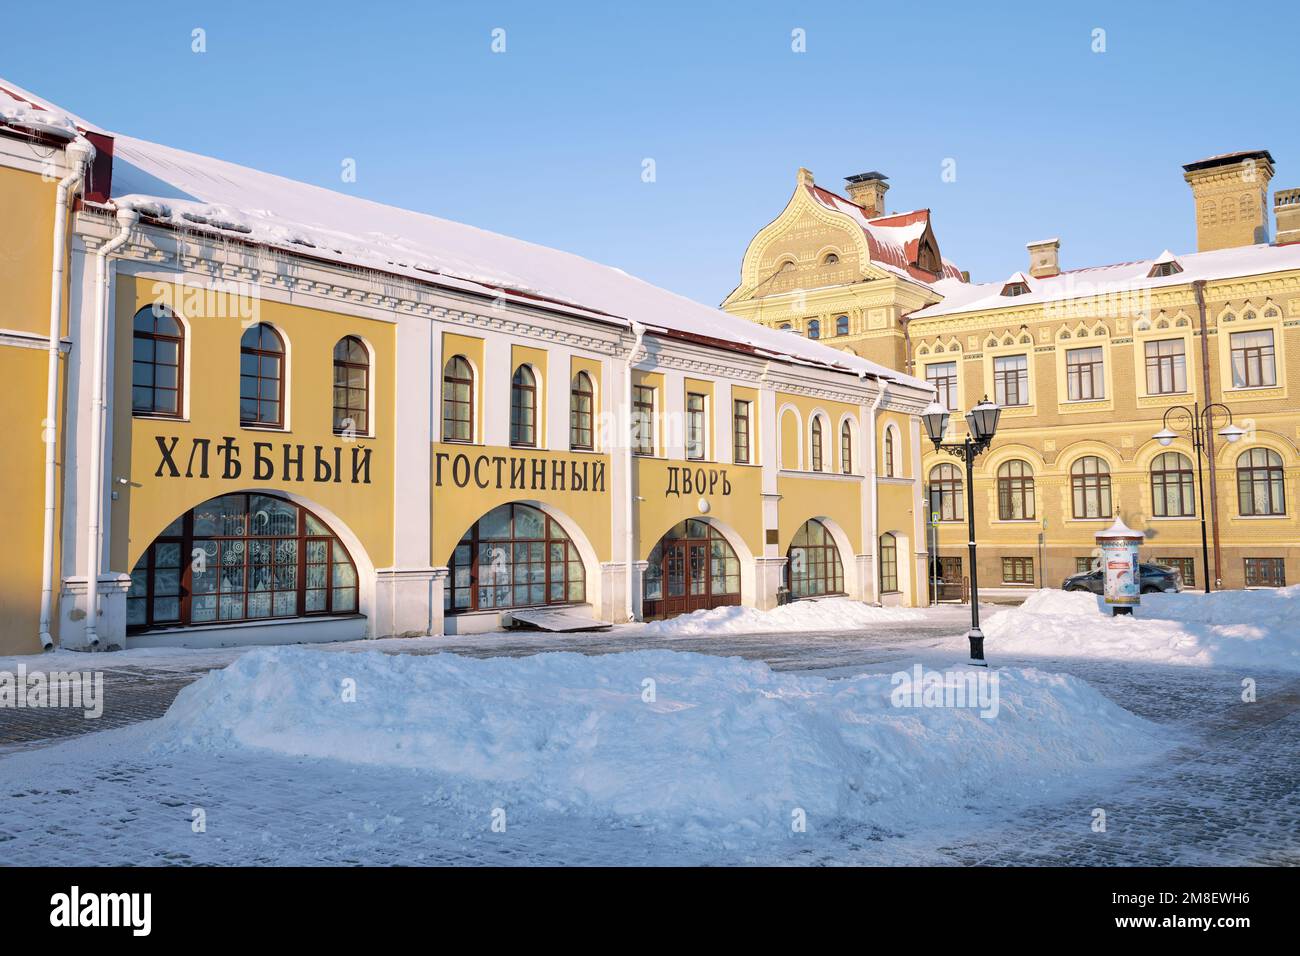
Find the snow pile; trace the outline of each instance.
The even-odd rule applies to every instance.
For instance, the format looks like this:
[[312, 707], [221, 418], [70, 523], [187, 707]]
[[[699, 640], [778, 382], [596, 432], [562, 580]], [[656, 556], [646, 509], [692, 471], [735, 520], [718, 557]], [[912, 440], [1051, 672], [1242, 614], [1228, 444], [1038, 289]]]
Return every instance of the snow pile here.
[[638, 629], [639, 633], [663, 636], [690, 636], [716, 634], [744, 634], [774, 632], [813, 632], [867, 628], [880, 623], [919, 620], [925, 615], [914, 609], [876, 607], [846, 598], [828, 598], [820, 600], [799, 601], [767, 611], [741, 606], [725, 607], [696, 611], [663, 621], [651, 622]]
[[511, 820], [544, 811], [664, 830], [702, 843], [791, 833], [792, 812], [804, 810], [810, 831], [837, 819], [891, 827], [967, 813], [971, 802], [1032, 800], [1073, 773], [1132, 764], [1166, 746], [1159, 729], [1113, 704], [1080, 679], [1030, 670], [998, 670], [998, 709], [990, 720], [973, 708], [898, 708], [891, 703], [891, 675], [863, 675], [845, 680], [777, 673], [761, 662], [664, 651], [588, 656], [560, 652], [520, 658], [473, 659], [451, 655], [332, 654], [304, 648], [257, 649], [183, 690], [160, 724], [159, 750], [201, 752], [248, 748], [359, 765], [409, 768], [429, 775], [428, 790], [470, 808], [504, 808]]
[[983, 627], [991, 653], [1097, 657], [1140, 660], [1149, 662], [1239, 666], [1300, 670], [1300, 629], [1295, 623], [1300, 611], [1300, 585], [1281, 589], [1144, 595], [1132, 616], [1113, 617], [1102, 599], [1090, 593], [1037, 590], [1019, 607], [1005, 610], [989, 618]]

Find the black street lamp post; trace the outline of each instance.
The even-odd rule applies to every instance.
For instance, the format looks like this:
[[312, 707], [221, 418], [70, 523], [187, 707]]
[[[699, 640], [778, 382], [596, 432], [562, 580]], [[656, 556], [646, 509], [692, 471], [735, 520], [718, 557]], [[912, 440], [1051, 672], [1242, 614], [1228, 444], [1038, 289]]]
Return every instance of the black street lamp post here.
[[[1206, 437], [1214, 428], [1216, 414], [1226, 419], [1226, 423], [1217, 433], [1229, 443], [1234, 443], [1246, 433], [1233, 423], [1231, 410], [1223, 403], [1211, 403], [1203, 408], [1195, 402], [1190, 408], [1184, 405], [1171, 406], [1164, 414], [1162, 430], [1153, 436], [1162, 446], [1168, 446], [1178, 437], [1178, 433], [1170, 428], [1171, 420], [1183, 422], [1183, 427], [1190, 427], [1192, 443], [1196, 455], [1203, 564], [1206, 594], [1212, 590], [1207, 537], [1206, 506], [1203, 459], [1209, 459]], [[1214, 468], [1214, 462], [1210, 460], [1210, 467]]]
[[984, 667], [983, 638], [979, 622], [973, 482], [973, 466], [975, 458], [989, 448], [997, 427], [1002, 408], [985, 397], [964, 416], [969, 431], [961, 443], [944, 443], [943, 439], [949, 423], [950, 411], [935, 401], [921, 413], [927, 432], [937, 451], [944, 451], [964, 461], [966, 469], [966, 505], [969, 534], [968, 548], [970, 567], [971, 593], [971, 628], [967, 635], [970, 645], [971, 663]]

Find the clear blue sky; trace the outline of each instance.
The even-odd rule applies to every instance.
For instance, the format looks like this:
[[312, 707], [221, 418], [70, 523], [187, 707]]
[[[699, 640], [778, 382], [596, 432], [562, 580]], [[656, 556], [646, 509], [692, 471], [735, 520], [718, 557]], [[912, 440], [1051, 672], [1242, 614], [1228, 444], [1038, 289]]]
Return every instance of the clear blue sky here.
[[[1265, 146], [1278, 162], [1274, 187], [1300, 186], [1296, 37], [1300, 16], [1294, 3], [1161, 3], [873, 4], [814, 1], [778, 3], [342, 3], [320, 0], [296, 8], [281, 3], [72, 3], [55, 10], [28, 2], [7, 11], [0, 41], [0, 74], [106, 127], [576, 252], [714, 305], [734, 286], [744, 245], [784, 207], [801, 164], [836, 191], [847, 174], [876, 168], [891, 176], [890, 209], [930, 207], [943, 254], [978, 279], [997, 280], [1027, 264], [1024, 242], [1059, 234], [1066, 269], [1192, 249], [1192, 204], [1179, 164], [1219, 152]], [[191, 30], [206, 30], [207, 53], [191, 53]], [[807, 53], [791, 52], [791, 30], [806, 31]], [[491, 52], [491, 30], [506, 30], [506, 53]], [[345, 157], [357, 162], [357, 182], [340, 182]], [[655, 159], [657, 181], [641, 182], [642, 160]], [[1092, 53], [1093, 29], [1106, 30], [1106, 53]], [[956, 182], [941, 181], [942, 162], [956, 159]]]

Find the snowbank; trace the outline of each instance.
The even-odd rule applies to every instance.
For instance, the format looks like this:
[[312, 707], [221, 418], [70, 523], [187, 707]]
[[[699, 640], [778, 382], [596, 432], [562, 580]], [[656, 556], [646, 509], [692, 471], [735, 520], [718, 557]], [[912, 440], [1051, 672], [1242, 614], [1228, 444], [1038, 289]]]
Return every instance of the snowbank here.
[[[304, 648], [256, 649], [185, 689], [159, 724], [158, 749], [219, 752], [232, 748], [259, 748], [279, 754], [428, 772], [428, 789], [471, 808], [503, 808], [513, 820], [541, 810], [668, 830], [686, 839], [708, 842], [791, 833], [792, 812], [805, 810], [810, 831], [833, 820], [853, 820], [889, 827], [966, 812], [970, 801], [1034, 800], [1071, 773], [1132, 763], [1164, 747], [1159, 729], [1113, 704], [1080, 679], [1028, 670], [999, 670], [998, 713], [990, 720], [972, 708], [898, 708], [892, 705], [890, 675], [864, 675], [844, 680], [776, 673], [763, 663], [662, 650], [590, 656], [559, 652], [520, 658], [473, 659], [451, 655], [332, 654]], [[343, 691], [355, 685], [355, 702], [345, 702]]]
[[796, 632], [857, 629], [884, 622], [920, 620], [925, 615], [914, 609], [876, 607], [846, 598], [828, 598], [820, 600], [801, 601], [766, 611], [740, 606], [718, 608], [693, 612], [662, 621], [651, 622], [637, 629], [638, 633], [666, 636], [690, 636], [712, 634], [745, 634], [771, 632]]
[[989, 618], [982, 627], [991, 653], [1119, 658], [1163, 663], [1244, 666], [1300, 671], [1300, 585], [1282, 589], [1145, 595], [1132, 616], [1113, 617], [1102, 599], [1089, 593], [1037, 590], [1019, 607], [1005, 610]]

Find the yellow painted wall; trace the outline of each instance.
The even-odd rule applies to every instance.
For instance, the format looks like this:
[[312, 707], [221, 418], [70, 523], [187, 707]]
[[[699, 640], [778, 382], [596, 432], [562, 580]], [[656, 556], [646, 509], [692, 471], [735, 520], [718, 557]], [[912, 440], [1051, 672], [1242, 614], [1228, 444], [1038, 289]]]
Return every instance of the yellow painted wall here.
[[[430, 558], [432, 566], [446, 566], [456, 545], [473, 523], [497, 506], [511, 502], [537, 502], [552, 507], [578, 525], [600, 562], [610, 560], [610, 472], [608, 455], [582, 452], [553, 452], [539, 449], [468, 445], [457, 443], [435, 443], [431, 450], [432, 498], [432, 541]], [[512, 487], [512, 461], [525, 460], [526, 486]], [[543, 463], [546, 479], [543, 487], [533, 485], [531, 464], [534, 460]], [[580, 473], [586, 464], [586, 489], [574, 491], [572, 477], [575, 464]], [[465, 456], [468, 460], [463, 487], [457, 480], [457, 457]], [[553, 479], [556, 464], [565, 467], [565, 488], [558, 490]], [[591, 488], [597, 464], [604, 468], [603, 491]]]
[[41, 424], [45, 414], [46, 370], [47, 357], [45, 351], [0, 345], [0, 377], [17, 407], [10, 409], [14, 426], [7, 431], [3, 464], [0, 468], [0, 500], [5, 501], [3, 527], [4, 548], [0, 549], [0, 655], [39, 652], [39, 618], [44, 507], [44, 448]]
[[862, 553], [861, 540], [861, 510], [863, 506], [863, 481], [854, 478], [828, 479], [782, 475], [778, 480], [778, 490], [781, 495], [779, 511], [780, 550], [784, 554], [798, 529], [810, 518], [830, 519], [843, 531], [850, 541], [855, 554]]
[[[3, 226], [0, 230], [0, 311], [0, 328], [47, 335], [49, 330], [50, 284], [56, 181], [45, 181], [35, 173], [0, 167], [0, 212], [3, 216]], [[44, 392], [42, 387], [42, 413]]]
[[[274, 326], [286, 340], [288, 359], [287, 403], [290, 431], [240, 427], [238, 402], [240, 338], [244, 330], [240, 303], [227, 294], [181, 298], [181, 313], [188, 319], [190, 344], [186, 375], [190, 384], [186, 420], [131, 416], [132, 316], [159, 296], [152, 280], [123, 277], [118, 280], [114, 412], [114, 433], [131, 439], [114, 441], [113, 476], [129, 476], [132, 485], [113, 484], [121, 497], [112, 504], [112, 569], [129, 571], [156, 535], [179, 514], [210, 498], [233, 491], [255, 489], [293, 492], [337, 516], [360, 540], [375, 568], [392, 564], [395, 328], [389, 323], [272, 302], [253, 303], [255, 317]], [[374, 351], [374, 437], [349, 442], [332, 431], [332, 354], [338, 340], [349, 333], [365, 339]], [[332, 470], [334, 449], [339, 450], [344, 472], [341, 481], [315, 482], [313, 446], [321, 446]], [[282, 479], [285, 444], [303, 445], [302, 481]], [[216, 448], [229, 435], [239, 449], [240, 476], [223, 478], [223, 460]], [[255, 442], [268, 442], [275, 476], [261, 481], [254, 475]], [[353, 449], [370, 449], [369, 484], [351, 482]], [[173, 457], [182, 476], [173, 478], [163, 464], [156, 438], [179, 438]], [[208, 478], [199, 477], [199, 459], [189, 462], [195, 438], [210, 438]]]
[[[39, 652], [39, 619], [44, 508], [44, 460], [43, 427], [47, 381], [47, 354], [44, 350], [0, 345], [0, 378], [9, 397], [9, 427], [0, 474], [0, 495], [5, 503], [4, 548], [0, 558], [0, 655]], [[0, 290], [0, 328], [46, 337], [49, 331], [50, 277], [56, 183], [29, 172], [0, 167]], [[60, 359], [61, 396], [67, 359]], [[57, 451], [61, 482], [63, 454], [61, 446]], [[57, 607], [53, 626], [57, 629]]]
[[[720, 465], [715, 463], [675, 461], [642, 457], [635, 459], [637, 478], [636, 493], [644, 499], [637, 507], [640, 558], [644, 560], [662, 536], [676, 524], [689, 518], [706, 518], [724, 526], [742, 539], [754, 555], [761, 555], [763, 538], [761, 499], [761, 469], [755, 466]], [[691, 473], [691, 491], [686, 493], [682, 474], [683, 469]], [[699, 506], [701, 497], [709, 502], [709, 512], [701, 512]], [[707, 487], [703, 492], [698, 488], [701, 474]], [[728, 483], [730, 494], [723, 493]]]

